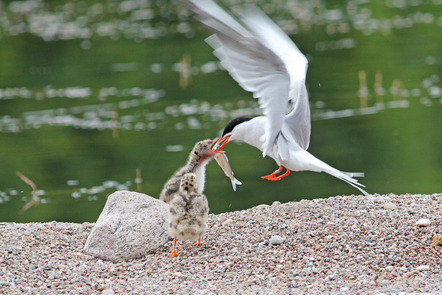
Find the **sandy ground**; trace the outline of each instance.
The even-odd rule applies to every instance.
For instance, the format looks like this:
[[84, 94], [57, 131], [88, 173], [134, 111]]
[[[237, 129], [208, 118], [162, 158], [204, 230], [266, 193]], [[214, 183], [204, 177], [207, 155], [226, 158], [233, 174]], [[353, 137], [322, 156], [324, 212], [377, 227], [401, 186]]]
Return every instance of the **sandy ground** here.
[[[94, 258], [84, 254], [82, 249], [93, 224], [89, 223], [80, 224], [55, 222], [18, 224], [14, 223], [0, 223], [0, 294], [108, 294], [252, 294], [404, 294], [413, 293], [442, 294], [442, 247], [431, 244], [432, 236], [442, 233], [442, 194], [422, 195], [391, 195], [357, 196], [341, 196], [325, 199], [307, 200], [283, 204], [263, 205], [246, 210], [209, 216], [209, 226], [203, 246], [194, 246], [189, 242], [178, 243], [179, 258], [169, 258], [171, 241], [144, 258], [122, 263], [114, 263]], [[430, 219], [430, 225], [421, 227], [415, 224], [421, 218]]]

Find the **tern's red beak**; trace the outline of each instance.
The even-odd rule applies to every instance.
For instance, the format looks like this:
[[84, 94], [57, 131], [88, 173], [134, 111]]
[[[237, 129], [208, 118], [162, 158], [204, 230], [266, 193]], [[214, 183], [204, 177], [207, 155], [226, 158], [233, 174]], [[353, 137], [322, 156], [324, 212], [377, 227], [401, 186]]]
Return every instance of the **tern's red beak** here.
[[221, 150], [223, 149], [223, 148], [229, 141], [230, 136], [231, 138], [231, 133], [230, 135], [227, 135], [219, 139], [216, 143], [215, 147], [214, 147], [216, 151], [221, 152], [225, 152]]

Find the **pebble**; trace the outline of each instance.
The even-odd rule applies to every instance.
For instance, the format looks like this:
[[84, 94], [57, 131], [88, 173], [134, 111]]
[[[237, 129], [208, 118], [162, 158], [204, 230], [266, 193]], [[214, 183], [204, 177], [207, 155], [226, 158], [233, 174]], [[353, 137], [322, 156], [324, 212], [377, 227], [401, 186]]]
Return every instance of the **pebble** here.
[[230, 225], [229, 224], [234, 222], [234, 220], [232, 219], [228, 219], [223, 222], [222, 223], [223, 227], [224, 226]]
[[111, 289], [106, 289], [102, 291], [101, 294], [102, 295], [113, 295], [116, 293]]
[[374, 197], [373, 200], [375, 202], [380, 203], [385, 201], [387, 199], [383, 196], [376, 196], [378, 197]]
[[281, 202], [279, 201], [274, 201], [272, 204], [272, 206], [276, 206], [281, 205]]
[[394, 267], [390, 265], [391, 266], [387, 266], [385, 269], [390, 272], [393, 271]]
[[176, 272], [172, 275], [179, 278], [184, 278], [187, 277], [183, 274], [179, 272]]
[[277, 235], [275, 235], [271, 237], [270, 242], [273, 245], [279, 245], [283, 243], [284, 241], [284, 240], [281, 236]]
[[388, 202], [384, 204], [384, 209], [387, 210], [395, 210], [397, 207], [397, 205], [391, 202]]
[[432, 243], [430, 243], [434, 246], [442, 246], [442, 234], [437, 234], [432, 237]]
[[429, 219], [425, 219], [421, 218], [423, 219], [419, 219], [416, 223], [417, 226], [424, 227], [428, 226], [432, 223], [431, 222]]
[[430, 270], [430, 266], [426, 265], [422, 265], [418, 267], [415, 269], [418, 271], [428, 271]]

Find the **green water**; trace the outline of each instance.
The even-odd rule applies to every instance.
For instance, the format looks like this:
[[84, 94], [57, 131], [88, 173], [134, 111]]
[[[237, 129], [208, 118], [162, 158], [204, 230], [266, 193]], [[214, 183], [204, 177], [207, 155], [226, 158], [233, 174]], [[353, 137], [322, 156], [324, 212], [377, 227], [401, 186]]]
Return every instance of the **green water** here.
[[[259, 110], [251, 95], [240, 88], [218, 64], [204, 40], [209, 34], [193, 21], [177, 1], [45, 1], [0, 1], [0, 221], [96, 221], [109, 193], [122, 189], [136, 190], [154, 196], [158, 195], [169, 176], [186, 161], [187, 155], [197, 140], [216, 137], [228, 121], [239, 115], [258, 115]], [[258, 2], [287, 32], [309, 59], [308, 83], [312, 112], [312, 136], [309, 151], [325, 162], [343, 171], [366, 172], [361, 180], [369, 193], [416, 193], [429, 194], [442, 191], [441, 80], [442, 1], [300, 1]], [[234, 192], [228, 179], [214, 161], [207, 168], [206, 193], [213, 213], [244, 209], [260, 204], [326, 197], [344, 194], [359, 194], [351, 186], [328, 175], [309, 172], [294, 173], [279, 182], [269, 182], [259, 178], [278, 168], [270, 158], [262, 158], [259, 151], [247, 145], [231, 143], [225, 148], [235, 175], [244, 184]], [[31, 200], [32, 189], [15, 174], [18, 170], [36, 184], [41, 202], [20, 214], [18, 210]], [[361, 96], [365, 72], [367, 103]], [[191, 78], [181, 80], [189, 84], [180, 86], [180, 78], [188, 72]], [[141, 173], [141, 183], [137, 184], [137, 168]]]

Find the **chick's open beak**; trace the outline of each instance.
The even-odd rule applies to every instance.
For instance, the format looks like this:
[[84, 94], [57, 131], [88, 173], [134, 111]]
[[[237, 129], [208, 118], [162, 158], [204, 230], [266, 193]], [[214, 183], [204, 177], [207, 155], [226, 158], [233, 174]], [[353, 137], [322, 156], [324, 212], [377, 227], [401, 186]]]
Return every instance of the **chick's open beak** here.
[[218, 153], [224, 153], [224, 151], [222, 151], [216, 147], [216, 145], [218, 138], [215, 138], [212, 142], [209, 147], [208, 146], [204, 153], [207, 156], [213, 156]]

